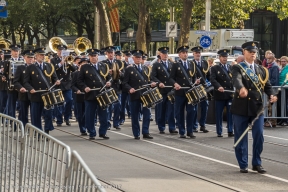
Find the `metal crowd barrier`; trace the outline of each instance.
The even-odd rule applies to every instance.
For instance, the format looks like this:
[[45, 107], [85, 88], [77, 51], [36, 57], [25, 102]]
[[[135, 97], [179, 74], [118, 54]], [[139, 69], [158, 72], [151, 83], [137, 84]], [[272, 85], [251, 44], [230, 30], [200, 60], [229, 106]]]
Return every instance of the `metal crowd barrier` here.
[[58, 140], [42, 131], [36, 127], [28, 123], [24, 128], [22, 122], [6, 115], [0, 113], [0, 128], [1, 132], [0, 143], [0, 151], [1, 155], [0, 160], [0, 191], [49, 191], [69, 191], [92, 191], [90, 192], [96, 191], [105, 192], [98, 180], [75, 150], [71, 155], [70, 147]]
[[[284, 87], [278, 86], [273, 86], [273, 89], [276, 91], [280, 90], [282, 92], [278, 92], [281, 94], [281, 99], [278, 99], [278, 101], [272, 105], [270, 106], [272, 107], [267, 107], [264, 111], [264, 118], [271, 119], [286, 119], [288, 118], [286, 113], [287, 107], [287, 102], [286, 93], [285, 93], [288, 88], [288, 86], [282, 86]], [[269, 99], [267, 95], [265, 94], [263, 94], [263, 102], [265, 106], [267, 104]], [[280, 102], [281, 110], [280, 108], [281, 113], [279, 114], [277, 114], [278, 102]]]
[[71, 162], [71, 167], [69, 171], [70, 171], [69, 184], [68, 182], [69, 190], [67, 191], [80, 191], [103, 192], [105, 191], [102, 187], [100, 183], [97, 179], [96, 177], [91, 171], [80, 156], [76, 151], [72, 151]]
[[0, 113], [0, 131], [1, 129], [0, 142], [1, 147], [0, 151], [1, 155], [0, 160], [0, 191], [18, 191], [19, 181], [23, 167], [22, 161], [24, 153], [23, 154], [24, 136], [24, 130], [22, 122], [11, 117]]

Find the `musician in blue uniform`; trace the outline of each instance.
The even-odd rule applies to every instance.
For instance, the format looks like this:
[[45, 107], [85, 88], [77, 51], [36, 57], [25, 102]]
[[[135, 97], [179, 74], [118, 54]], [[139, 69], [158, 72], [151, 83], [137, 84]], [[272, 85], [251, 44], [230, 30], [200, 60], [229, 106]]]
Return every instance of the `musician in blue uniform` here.
[[[203, 50], [203, 48], [198, 46], [199, 47], [193, 47], [191, 50], [193, 53], [194, 58], [192, 62], [195, 64], [196, 68], [196, 74], [197, 78], [201, 78], [200, 81], [201, 84], [205, 87], [207, 87], [207, 83], [206, 80], [209, 80], [210, 75], [209, 70], [209, 66], [207, 61], [203, 59], [201, 59], [201, 53]], [[197, 108], [200, 107], [201, 109], [201, 113], [199, 122], [200, 126], [200, 131], [204, 131], [202, 132], [207, 133], [209, 132], [206, 128], [205, 124], [207, 116], [208, 108], [209, 104], [208, 100], [202, 100], [196, 107], [196, 111], [193, 126], [193, 132], [198, 132], [197, 127], [198, 129], [198, 123], [197, 119], [198, 115], [197, 116], [198, 110]]]
[[[124, 67], [124, 63], [120, 60], [115, 59], [115, 50], [116, 48], [112, 46], [105, 47], [105, 51], [107, 56], [107, 60], [103, 60], [102, 62], [106, 63], [109, 67], [112, 80], [111, 82], [112, 86], [111, 86], [115, 91], [118, 97], [118, 102], [113, 104], [109, 106], [108, 111], [108, 120], [110, 120], [112, 116], [112, 111], [114, 111], [113, 118], [113, 127], [117, 129], [121, 129], [120, 126], [120, 121], [121, 101], [121, 94], [122, 86], [121, 81], [123, 80], [124, 74], [124, 70], [123, 72]], [[118, 67], [114, 66], [114, 65], [118, 65]], [[110, 122], [108, 122], [109, 126]], [[118, 71], [116, 71], [117, 69], [118, 68]]]
[[110, 139], [106, 134], [108, 128], [107, 109], [102, 109], [96, 99], [96, 96], [100, 94], [100, 90], [92, 90], [90, 89], [103, 88], [106, 84], [106, 87], [110, 87], [112, 83], [108, 82], [109, 78], [110, 78], [109, 73], [109, 68], [106, 63], [98, 62], [98, 56], [100, 51], [97, 49], [87, 49], [89, 56], [90, 63], [82, 65], [78, 76], [77, 84], [79, 89], [85, 91], [85, 125], [89, 133], [89, 140], [95, 140], [96, 134], [95, 125], [95, 121], [96, 111], [98, 114], [100, 123], [99, 132], [99, 137], [106, 139]]
[[[264, 137], [263, 136], [263, 128], [264, 116], [261, 109], [267, 104], [263, 103], [264, 91], [269, 97], [269, 102], [273, 103], [277, 101], [277, 98], [269, 81], [269, 73], [267, 69], [254, 63], [255, 58], [256, 60], [257, 46], [258, 42], [251, 41], [243, 44], [242, 46], [245, 60], [237, 65], [233, 65], [232, 70], [232, 78], [233, 84], [236, 89], [231, 108], [231, 111], [233, 115], [235, 139], [235, 143], [253, 120], [256, 120], [252, 126], [253, 149], [252, 150], [252, 170], [256, 171], [263, 174], [267, 171], [262, 166], [261, 155], [263, 148]], [[248, 136], [247, 132], [243, 139], [235, 148], [235, 152], [241, 173], [248, 173]], [[256, 115], [260, 115], [258, 119]]]
[[[131, 115], [130, 106], [130, 98], [128, 90], [125, 90], [125, 89], [122, 83], [122, 88], [121, 103], [120, 120], [120, 125], [124, 124], [125, 120], [125, 108], [129, 119]], [[129, 66], [129, 62], [128, 59], [131, 58], [132, 55], [130, 51], [124, 51], [124, 62], [123, 60], [124, 66], [124, 71]]]
[[47, 110], [44, 107], [44, 103], [41, 96], [44, 92], [40, 92], [38, 91], [48, 90], [55, 84], [60, 86], [60, 81], [59, 81], [55, 72], [54, 67], [52, 64], [44, 62], [45, 52], [45, 48], [39, 48], [34, 50], [36, 62], [28, 66], [25, 71], [24, 80], [24, 87], [29, 93], [28, 97], [30, 98], [31, 104], [31, 123], [35, 126], [42, 130], [42, 125], [41, 116], [43, 111], [44, 119], [44, 130], [47, 134], [54, 129], [52, 121], [52, 115], [53, 109]]
[[188, 52], [189, 46], [182, 46], [177, 49], [179, 56], [179, 61], [173, 64], [170, 74], [170, 84], [174, 85], [175, 91], [175, 102], [174, 106], [175, 110], [175, 115], [178, 125], [179, 130], [180, 138], [186, 138], [185, 133], [185, 127], [184, 114], [185, 106], [187, 111], [186, 120], [186, 125], [187, 129], [186, 133], [189, 138], [195, 138], [193, 131], [193, 124], [195, 116], [196, 111], [196, 107], [191, 104], [188, 104], [188, 100], [185, 95], [185, 92], [189, 89], [181, 89], [181, 87], [191, 87], [194, 82], [199, 85], [200, 81], [196, 79], [196, 68], [195, 64], [187, 60], [188, 58]]
[[[140, 131], [139, 116], [141, 105], [141, 101], [140, 96], [144, 93], [146, 89], [144, 89], [136, 91], [138, 89], [142, 88], [142, 85], [151, 84], [151, 87], [155, 87], [156, 83], [150, 81], [150, 76], [149, 72], [150, 69], [146, 66], [145, 65], [141, 66], [141, 62], [143, 54], [143, 50], [135, 50], [133, 51], [132, 51], [134, 63], [132, 66], [126, 68], [126, 71], [125, 71], [123, 83], [124, 89], [129, 90], [130, 96], [131, 112], [132, 128], [133, 134], [135, 139], [139, 140], [140, 138]], [[145, 107], [143, 107], [143, 113], [142, 134], [144, 139], [153, 139], [149, 132], [150, 118], [151, 113], [150, 112], [149, 108]]]
[[66, 124], [66, 125], [70, 126], [71, 124], [69, 120], [71, 114], [72, 104], [72, 94], [71, 85], [72, 81], [71, 77], [71, 73], [75, 71], [76, 69], [72, 63], [67, 63], [63, 57], [62, 58], [61, 54], [63, 50], [67, 50], [67, 46], [65, 45], [58, 45], [57, 48], [57, 56], [52, 59], [51, 58], [51, 63], [54, 65], [56, 74], [58, 78], [58, 79], [62, 79], [62, 81], [60, 85], [60, 88], [64, 97], [65, 101], [65, 106], [58, 106], [53, 109], [56, 110], [56, 119], [57, 126], [62, 126], [63, 120], [62, 115], [62, 111], [64, 114], [64, 120]]
[[156, 120], [158, 124], [158, 128], [160, 132], [160, 134], [165, 134], [165, 131], [166, 113], [168, 114], [167, 120], [168, 118], [168, 124], [169, 132], [175, 134], [179, 133], [175, 129], [175, 128], [174, 105], [168, 99], [167, 94], [174, 88], [165, 88], [165, 86], [174, 86], [169, 82], [169, 78], [173, 63], [168, 60], [168, 57], [169, 47], [162, 47], [157, 50], [160, 52], [161, 61], [159, 64], [158, 62], [154, 63], [152, 69], [152, 74], [151, 74], [153, 82], [158, 82], [158, 85], [160, 89], [160, 92], [163, 98], [163, 100], [161, 103], [157, 104], [157, 111], [155, 110], [155, 114], [157, 113], [157, 118]]
[[18, 119], [23, 122], [24, 128], [28, 121], [28, 116], [29, 112], [28, 112], [30, 104], [30, 101], [28, 97], [28, 93], [24, 86], [24, 77], [26, 72], [26, 68], [30, 65], [34, 63], [34, 54], [33, 50], [26, 50], [21, 54], [23, 54], [25, 62], [25, 64], [17, 67], [16, 74], [15, 72], [14, 85], [16, 91], [17, 89], [18, 93], [18, 100], [20, 108], [19, 112], [19, 116]]
[[[227, 123], [228, 133], [228, 137], [232, 137], [234, 136], [233, 131], [233, 126], [232, 115], [230, 109], [232, 103], [232, 99], [233, 93], [231, 93], [233, 90], [232, 77], [230, 65], [227, 63], [227, 59], [229, 51], [228, 49], [223, 49], [218, 51], [220, 63], [211, 67], [211, 73], [210, 77], [211, 83], [214, 87], [214, 94], [213, 92], [215, 102], [216, 118], [216, 126], [217, 136], [219, 137], [223, 137], [222, 132], [223, 128], [222, 130], [223, 113], [224, 107], [226, 107]], [[226, 90], [230, 90], [230, 92], [225, 92], [224, 91]]]
[[6, 55], [10, 56], [11, 55], [11, 51], [7, 49], [0, 52], [4, 53], [2, 54], [1, 55], [0, 68], [0, 78], [1, 76], [0, 83], [0, 113], [5, 113], [6, 106], [7, 102], [7, 83], [6, 78], [4, 74], [4, 67], [5, 63], [4, 60], [4, 56]]
[[[19, 45], [10, 45], [9, 47], [11, 51], [11, 59], [10, 57], [9, 61], [4, 61], [4, 75], [8, 84], [8, 95], [7, 93], [8, 98], [7, 103], [6, 114], [10, 116], [15, 118], [16, 108], [16, 104], [18, 97], [18, 92], [15, 90], [13, 82], [13, 78], [8, 77], [12, 75], [13, 77], [14, 78], [16, 70], [18, 65], [13, 63], [16, 62], [24, 62], [22, 57], [19, 56], [21, 48], [21, 46]], [[11, 72], [12, 74], [10, 74], [10, 70]], [[11, 67], [11, 71], [10, 69]]]
[[77, 110], [76, 115], [77, 113], [76, 119], [77, 117], [77, 120], [81, 135], [87, 135], [85, 123], [85, 107], [84, 90], [81, 90], [79, 85], [78, 84], [78, 78], [81, 67], [81, 65], [87, 64], [89, 60], [86, 58], [81, 58], [79, 62], [77, 62], [78, 66], [78, 70], [73, 73], [72, 74], [72, 90], [74, 93], [75, 110]]

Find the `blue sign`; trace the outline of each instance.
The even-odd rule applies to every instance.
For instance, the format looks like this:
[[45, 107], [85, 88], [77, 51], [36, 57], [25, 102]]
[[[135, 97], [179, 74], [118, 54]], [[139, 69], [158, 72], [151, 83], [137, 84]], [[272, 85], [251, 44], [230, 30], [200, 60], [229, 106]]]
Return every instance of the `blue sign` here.
[[203, 48], [207, 48], [211, 46], [212, 42], [212, 39], [208, 36], [202, 36], [200, 39], [200, 44]]
[[121, 46], [114, 46], [116, 49], [116, 51], [121, 51]]
[[6, 1], [2, 1], [2, 0], [0, 2], [0, 18], [7, 18], [8, 16], [7, 5]]

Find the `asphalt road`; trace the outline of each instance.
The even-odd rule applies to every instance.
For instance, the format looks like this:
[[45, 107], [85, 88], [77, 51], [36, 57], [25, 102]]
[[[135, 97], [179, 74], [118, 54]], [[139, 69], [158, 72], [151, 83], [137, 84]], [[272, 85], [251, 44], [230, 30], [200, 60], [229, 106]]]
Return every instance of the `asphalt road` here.
[[[150, 124], [150, 132], [154, 139], [150, 140], [135, 140], [132, 133], [131, 124], [130, 119], [127, 119], [121, 130], [117, 131], [113, 128], [106, 134], [111, 138], [108, 140], [104, 140], [98, 137], [93, 141], [89, 141], [87, 136], [80, 136], [77, 122], [74, 121], [70, 127], [64, 125], [51, 132], [51, 135], [62, 141], [78, 152], [91, 169], [100, 179], [116, 186], [123, 191], [235, 191], [288, 191], [288, 127], [265, 128], [264, 137], [265, 141], [262, 155], [263, 167], [267, 170], [267, 174], [262, 175], [250, 170], [248, 174], [240, 173], [233, 149], [234, 139], [227, 137], [226, 133], [222, 139], [217, 137], [215, 125], [207, 125], [208, 133], [195, 133], [197, 139], [180, 139], [178, 135], [160, 134], [154, 120]], [[252, 146], [252, 141], [250, 138], [249, 143], [249, 154], [251, 154]], [[115, 191], [107, 186], [107, 191]], [[249, 162], [251, 162], [251, 155], [249, 155]], [[248, 137], [251, 138], [251, 132]]]

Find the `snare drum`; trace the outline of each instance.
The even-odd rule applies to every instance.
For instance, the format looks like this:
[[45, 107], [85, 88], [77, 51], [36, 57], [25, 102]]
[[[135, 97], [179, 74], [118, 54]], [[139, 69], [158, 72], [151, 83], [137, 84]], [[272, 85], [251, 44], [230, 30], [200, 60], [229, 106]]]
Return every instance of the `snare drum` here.
[[118, 102], [118, 97], [114, 89], [112, 88], [111, 88], [107, 90], [102, 92], [98, 95], [96, 97], [96, 101], [97, 99], [98, 103], [102, 109], [106, 109], [110, 105], [114, 103]]
[[48, 110], [52, 108], [55, 105], [59, 105], [64, 104], [64, 97], [62, 93], [62, 90], [58, 89], [56, 90], [42, 94], [41, 96], [44, 103], [44, 108]]
[[207, 94], [203, 86], [204, 85], [199, 85], [197, 86], [196, 86], [190, 89], [186, 92], [186, 97], [188, 100], [188, 104], [196, 105], [197, 104], [201, 102], [202, 101], [207, 99]]
[[172, 103], [170, 104], [174, 104], [175, 100], [175, 95], [174, 97], [175, 91], [173, 88], [167, 95], [168, 100]]
[[162, 102], [163, 98], [159, 91], [159, 90], [156, 86], [156, 88], [151, 89], [143, 93], [140, 97], [143, 103], [143, 107], [145, 107], [149, 108], [161, 102]]

